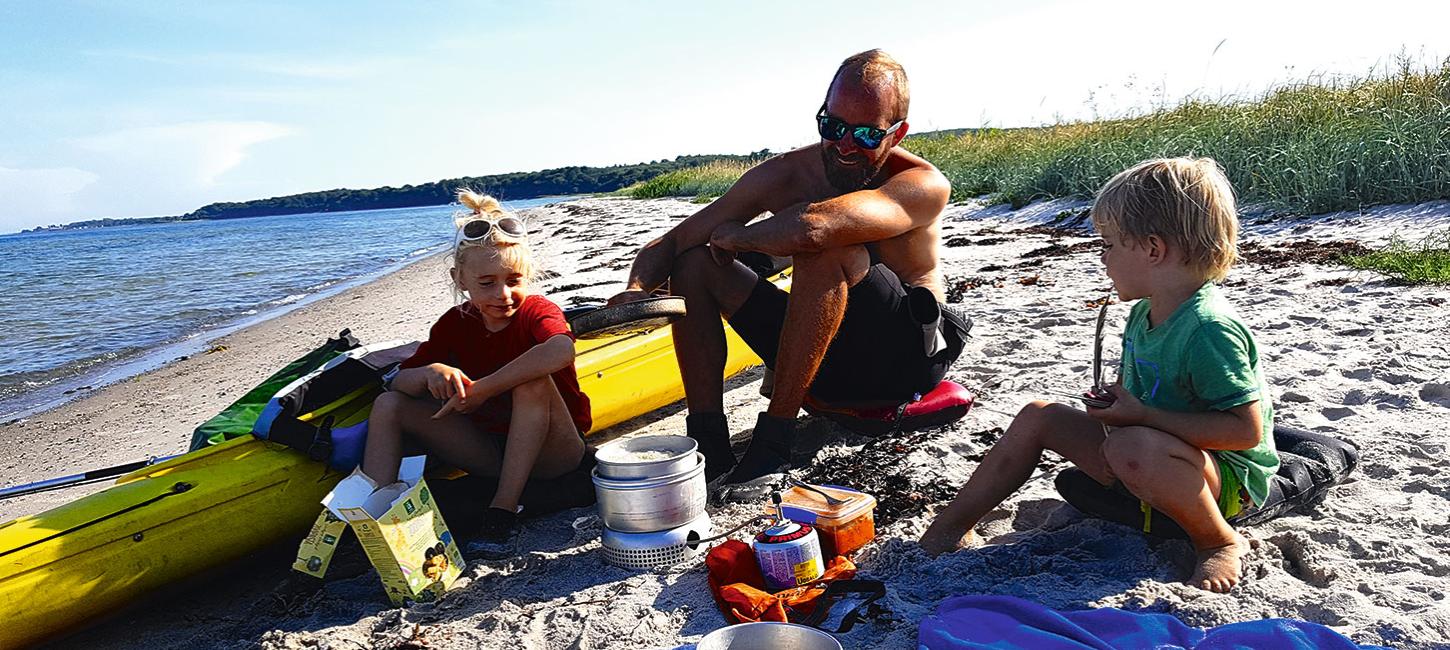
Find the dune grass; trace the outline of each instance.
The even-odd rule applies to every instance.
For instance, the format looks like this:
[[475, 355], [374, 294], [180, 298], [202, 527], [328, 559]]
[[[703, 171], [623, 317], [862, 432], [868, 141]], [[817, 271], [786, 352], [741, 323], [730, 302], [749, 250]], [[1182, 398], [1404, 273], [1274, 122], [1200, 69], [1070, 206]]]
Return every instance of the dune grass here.
[[679, 170], [675, 170], [619, 190], [618, 194], [634, 198], [692, 197], [698, 202], [703, 202], [724, 194], [753, 163], [721, 161]]
[[1450, 229], [1429, 234], [1417, 243], [1397, 238], [1381, 249], [1367, 254], [1346, 257], [1345, 262], [1352, 267], [1367, 270], [1373, 270], [1410, 284], [1450, 284]]
[[[1173, 156], [1209, 156], [1223, 164], [1244, 203], [1309, 214], [1374, 205], [1450, 198], [1450, 60], [1431, 67], [1418, 67], [1403, 59], [1394, 68], [1356, 78], [1320, 78], [1283, 85], [1256, 98], [1210, 101], [1192, 97], [1175, 106], [1136, 116], [1017, 129], [978, 129], [956, 135], [927, 135], [907, 138], [905, 146], [937, 165], [952, 180], [954, 201], [984, 196], [1019, 207], [1034, 200], [1070, 196], [1089, 197], [1114, 174], [1144, 159]], [[621, 191], [624, 195], [645, 198], [668, 196], [712, 197], [721, 194], [750, 166], [743, 164], [715, 164], [669, 173]]]
[[1221, 162], [1244, 203], [1310, 214], [1382, 204], [1416, 202], [1450, 197], [1450, 60], [1431, 68], [1418, 68], [1403, 60], [1395, 69], [1354, 79], [1319, 79], [1282, 86], [1254, 99], [1211, 102], [1193, 98], [1177, 106], [1135, 117], [1013, 130], [986, 129], [952, 137], [921, 137], [907, 145], [935, 164], [951, 179], [956, 200], [983, 195], [1018, 206], [1039, 199], [1069, 196], [1089, 197], [1117, 172], [1145, 159], [1176, 156], [1208, 156]]

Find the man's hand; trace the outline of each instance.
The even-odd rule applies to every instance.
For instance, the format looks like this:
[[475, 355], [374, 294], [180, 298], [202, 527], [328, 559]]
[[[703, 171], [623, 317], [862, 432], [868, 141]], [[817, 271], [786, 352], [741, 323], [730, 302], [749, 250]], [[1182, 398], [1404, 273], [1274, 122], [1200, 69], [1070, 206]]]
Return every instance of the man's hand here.
[[606, 306], [611, 306], [648, 299], [653, 295], [649, 292], [637, 289], [628, 289], [615, 295], [607, 300]]
[[728, 221], [717, 226], [712, 232], [709, 243], [709, 250], [716, 263], [721, 266], [726, 266], [735, 260], [736, 253], [740, 252], [739, 239], [745, 228], [743, 224], [733, 221]]
[[1109, 426], [1128, 426], [1145, 424], [1147, 419], [1146, 406], [1135, 396], [1120, 384], [1116, 383], [1106, 387], [1107, 392], [1113, 394], [1114, 400], [1108, 408], [1099, 408], [1087, 407], [1087, 413], [1092, 417]]

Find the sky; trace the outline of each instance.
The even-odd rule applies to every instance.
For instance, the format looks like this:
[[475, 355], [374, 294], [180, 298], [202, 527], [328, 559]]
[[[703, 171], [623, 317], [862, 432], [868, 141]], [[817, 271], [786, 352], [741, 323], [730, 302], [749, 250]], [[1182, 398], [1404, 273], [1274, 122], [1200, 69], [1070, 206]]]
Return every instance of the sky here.
[[129, 2], [0, 0], [0, 232], [83, 219], [183, 214], [206, 204], [329, 189], [398, 186], [458, 177], [576, 165], [630, 164], [693, 154], [781, 151], [815, 141], [812, 119], [838, 62], [857, 51], [882, 47], [903, 63], [912, 84], [911, 131], [986, 126], [1026, 126], [1121, 115], [1194, 97], [1252, 96], [1275, 84], [1322, 75], [1363, 75], [1391, 64], [1398, 55], [1434, 64], [1450, 54], [1443, 37], [1450, 4], [1442, 1], [1312, 2], [1263, 0], [1187, 3], [1125, 1], [912, 2], [592, 2], [560, 0], [525, 2]]

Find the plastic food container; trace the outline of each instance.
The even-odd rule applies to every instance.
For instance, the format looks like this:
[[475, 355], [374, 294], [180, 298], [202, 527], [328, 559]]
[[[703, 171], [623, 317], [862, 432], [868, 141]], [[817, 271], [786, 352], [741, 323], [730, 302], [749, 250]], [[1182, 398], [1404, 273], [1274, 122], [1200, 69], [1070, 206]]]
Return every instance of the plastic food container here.
[[798, 522], [812, 525], [818, 533], [823, 554], [827, 561], [838, 555], [849, 555], [875, 538], [874, 515], [876, 499], [869, 494], [841, 487], [824, 485], [815, 487], [846, 503], [830, 506], [821, 495], [799, 487], [793, 487], [782, 493], [782, 513], [785, 518]]

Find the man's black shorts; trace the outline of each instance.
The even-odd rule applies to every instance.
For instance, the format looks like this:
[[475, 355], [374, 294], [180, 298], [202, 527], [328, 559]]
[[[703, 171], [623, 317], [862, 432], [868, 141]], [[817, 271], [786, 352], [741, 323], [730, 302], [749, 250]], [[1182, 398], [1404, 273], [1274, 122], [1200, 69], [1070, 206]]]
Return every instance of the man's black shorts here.
[[[906, 402], [935, 388], [962, 350], [970, 324], [959, 315], [939, 304], [926, 287], [905, 287], [893, 271], [880, 263], [872, 265], [864, 278], [849, 289], [846, 313], [835, 337], [830, 344], [810, 390], [812, 397], [827, 403], [855, 403]], [[789, 294], [762, 278], [744, 305], [729, 318], [730, 325], [770, 368], [774, 367]]]

